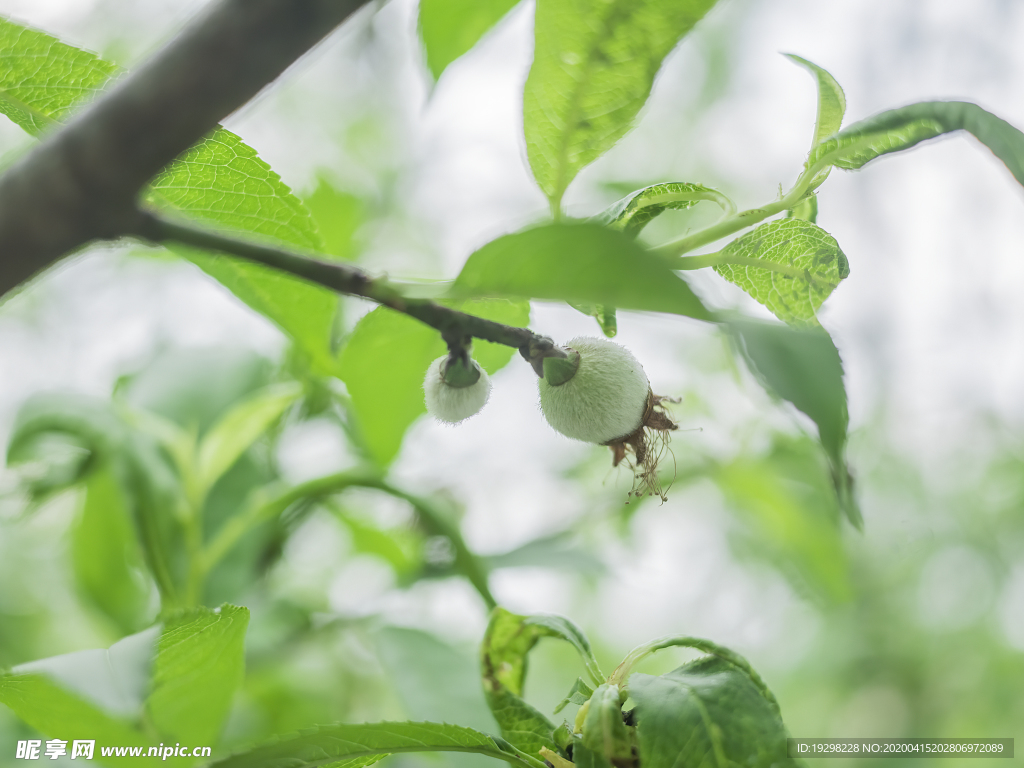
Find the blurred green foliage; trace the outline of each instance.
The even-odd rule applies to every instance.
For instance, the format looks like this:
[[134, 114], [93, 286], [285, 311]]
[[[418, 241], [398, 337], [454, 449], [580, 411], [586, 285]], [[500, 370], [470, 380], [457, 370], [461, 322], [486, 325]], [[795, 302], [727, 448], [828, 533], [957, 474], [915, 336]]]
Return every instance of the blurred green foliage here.
[[[436, 331], [383, 307], [349, 325], [343, 310], [356, 310], [322, 289], [216, 255], [187, 253], [193, 261], [290, 337], [283, 359], [270, 360], [243, 348], [163, 349], [119, 379], [109, 398], [44, 392], [21, 404], [6, 455], [17, 482], [0, 519], [0, 669], [0, 744], [59, 732], [71, 722], [87, 737], [147, 746], [160, 739], [217, 744], [216, 754], [321, 723], [411, 719], [458, 723], [431, 730], [433, 741], [501, 757], [506, 746], [468, 729], [501, 733], [516, 747], [562, 750], [576, 738], [550, 720], [556, 705], [590, 725], [578, 754], [599, 766], [606, 743], [616, 759], [629, 760], [630, 734], [604, 675], [622, 655], [599, 589], [623, 549], [642, 547], [652, 505], [602, 486], [608, 455], [599, 448], [563, 477], [587, 510], [570, 526], [500, 552], [478, 555], [463, 538], [461, 499], [417, 494], [386, 473], [424, 409], [419, 388], [426, 365], [446, 349]], [[696, 518], [693, 501], [721, 506], [735, 568], [759, 578], [784, 580], [807, 620], [791, 629], [792, 658], [763, 667], [793, 736], [1024, 736], [1024, 436], [991, 424], [974, 426], [990, 454], [943, 482], [904, 449], [881, 416], [850, 436], [839, 351], [825, 332], [730, 318], [726, 330], [755, 377], [779, 403], [758, 396], [729, 353], [711, 357], [676, 413], [711, 421], [729, 389], [757, 402], [763, 413], [732, 423], [728, 447], [698, 455], [684, 449], [665, 481], [676, 480], [674, 514]], [[712, 319], [712, 313], [670, 266], [632, 239], [655, 215], [710, 199], [735, 218], [732, 201], [702, 185], [676, 182], [616, 190], [628, 195], [601, 219], [544, 225], [495, 239], [472, 255], [454, 284], [452, 305], [511, 325], [528, 325], [531, 299], [569, 300], [614, 335], [617, 307]], [[525, 92], [530, 167], [559, 217], [561, 197], [577, 172], [619, 139], [643, 105], [662, 59], [713, 2], [684, 2], [673, 12], [639, 2], [615, 24], [596, 24], [597, 4], [540, 2], [537, 56]], [[1020, 177], [1017, 130], [974, 105], [926, 102], [840, 129], [846, 100], [831, 74], [795, 56], [814, 75], [820, 99], [806, 191], [789, 213], [729, 246], [745, 260], [760, 259], [763, 231], [782, 232], [777, 254], [763, 259], [806, 274], [790, 275], [800, 305], [758, 292], [777, 275], [758, 265], [718, 269], [781, 317], [815, 325], [815, 311], [848, 271], [837, 243], [814, 225], [816, 189], [834, 165], [852, 167], [951, 130], [972, 130]], [[301, 202], [241, 138], [220, 129], [153, 183], [153, 204], [337, 259], [359, 260], [374, 204], [322, 176]], [[746, 738], [778, 744], [784, 729], [760, 680], [721, 657], [676, 664], [670, 652], [638, 673], [634, 699], [640, 717], [668, 715], [662, 735], [699, 718], [688, 691], [705, 686], [715, 719], [737, 727], [722, 749], [742, 760]], [[495, 611], [483, 644], [483, 669], [463, 626], [428, 633], [389, 608], [388, 600], [445, 578], [469, 591], [479, 613], [492, 606], [491, 575], [516, 567], [561, 574], [595, 643], [568, 621]], [[5, 69], [0, 110], [34, 134], [66, 118], [73, 103], [115, 74], [112, 64], [2, 20]], [[434, 79], [504, 16], [515, 3], [424, 3], [419, 26]], [[337, 739], [403, 750], [423, 733], [341, 725], [238, 759], [252, 766], [294, 747], [352, 760]], [[295, 477], [280, 458], [289, 432], [313, 425], [326, 428], [348, 452], [336, 471]], [[639, 741], [652, 766], [671, 763], [684, 747], [648, 732]], [[829, 258], [824, 279], [794, 242], [792, 232], [813, 233]], [[478, 341], [473, 354], [491, 374], [510, 363], [516, 351]], [[714, 41], [707, 82], [727, 76], [726, 42]], [[60, 78], [67, 66], [82, 74], [75, 91]], [[446, 764], [478, 765], [479, 756], [443, 756]], [[843, 524], [862, 525], [857, 496], [869, 515], [862, 534]], [[392, 764], [419, 765], [422, 757], [388, 757]], [[787, 417], [809, 416], [817, 436]], [[27, 56], [42, 56], [46, 66], [25, 70]], [[857, 482], [845, 458], [851, 440]], [[608, 91], [622, 98], [607, 110]]]

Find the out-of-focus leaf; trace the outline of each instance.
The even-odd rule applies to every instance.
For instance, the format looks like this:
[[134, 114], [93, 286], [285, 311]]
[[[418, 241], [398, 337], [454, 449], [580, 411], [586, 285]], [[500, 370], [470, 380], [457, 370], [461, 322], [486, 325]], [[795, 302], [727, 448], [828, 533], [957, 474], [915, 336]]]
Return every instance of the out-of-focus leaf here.
[[28, 494], [30, 506], [41, 503], [53, 494], [58, 493], [81, 482], [95, 466], [95, 457], [92, 451], [72, 434], [38, 433], [28, 440], [22, 440], [17, 448], [8, 454], [8, 464], [17, 465], [19, 481]]
[[602, 684], [595, 691], [589, 702], [582, 727], [582, 742], [592, 752], [602, 754], [612, 765], [633, 759], [631, 737], [623, 719], [621, 706], [624, 700], [617, 685], [611, 684]]
[[578, 171], [608, 150], [625, 134], [647, 98], [663, 59], [715, 3], [711, 0], [537, 0], [534, 58], [524, 92], [524, 124], [528, 157], [535, 179], [556, 210], [564, 193]]
[[213, 485], [238, 459], [284, 412], [298, 398], [302, 391], [301, 385], [294, 381], [270, 386], [234, 406], [207, 432], [199, 446], [198, 461], [200, 493], [204, 495]]
[[250, 350], [225, 345], [195, 349], [172, 348], [160, 353], [136, 373], [122, 379], [115, 390], [132, 408], [157, 414], [173, 422], [183, 429], [202, 436], [236, 403], [269, 384], [274, 368], [268, 359]]
[[[152, 739], [135, 728], [128, 720], [112, 717], [79, 696], [67, 691], [43, 675], [35, 673], [23, 674], [0, 674], [0, 701], [31, 727], [49, 737], [67, 740], [69, 748], [75, 740], [92, 740], [99, 744], [147, 748], [152, 745]], [[100, 759], [96, 748], [97, 763], [112, 765], [138, 765], [139, 757], [109, 757]], [[168, 762], [182, 763], [171, 758]]]
[[426, 722], [394, 722], [390, 723], [341, 724], [318, 726], [212, 763], [210, 768], [311, 768], [328, 764], [350, 765], [346, 759], [411, 752], [460, 752], [481, 754], [503, 760], [524, 768], [536, 768], [501, 740], [470, 728], [454, 725]]
[[[798, 56], [791, 54], [783, 54], [795, 63], [804, 68], [814, 77], [817, 87], [817, 113], [814, 134], [811, 146], [812, 152], [819, 143], [840, 130], [846, 107], [845, 95], [838, 83], [826, 70]], [[809, 189], [813, 190], [827, 178], [831, 168], [825, 168], [813, 180]], [[802, 215], [797, 217], [813, 221], [813, 216]]]
[[636, 237], [648, 223], [666, 210], [684, 210], [692, 207], [702, 201], [711, 201], [719, 205], [726, 214], [735, 213], [736, 205], [722, 193], [699, 184], [679, 182], [669, 182], [650, 186], [634, 191], [612, 205], [600, 214], [594, 217], [594, 221]]
[[[273, 170], [236, 135], [221, 128], [194, 146], [156, 177], [144, 197], [161, 209], [183, 213], [220, 229], [238, 230], [305, 250], [320, 250], [323, 246], [310, 213]], [[117, 67], [87, 52], [73, 48], [44, 33], [2, 19], [0, 26], [0, 110], [33, 136], [66, 120], [75, 104], [91, 96], [119, 71]], [[300, 345], [322, 372], [333, 373], [335, 362], [330, 350], [331, 327], [337, 303], [333, 292], [265, 267], [176, 245], [174, 250], [188, 257], [252, 308], [269, 318]]]
[[636, 703], [635, 711], [641, 763], [646, 768], [670, 768], [674, 766], [739, 765], [760, 768], [796, 765], [787, 755], [787, 733], [778, 711], [744, 671], [722, 658], [714, 656], [698, 659], [660, 677], [636, 673], [628, 679], [628, 694]]
[[499, 21], [517, 4], [519, 0], [419, 0], [419, 31], [425, 49], [427, 65], [435, 80], [439, 78], [448, 65], [467, 52]]
[[[445, 353], [446, 347], [437, 331], [407, 316], [382, 307], [372, 311], [357, 324], [340, 356], [340, 375], [347, 387], [366, 447], [371, 457], [383, 466], [391, 462], [400, 448], [405, 432], [415, 419], [426, 412], [422, 387], [428, 364]], [[461, 310], [509, 325], [524, 326], [529, 322], [529, 303], [493, 300], [467, 302], [456, 307]], [[512, 348], [477, 340], [473, 348], [473, 358], [491, 375], [509, 362], [514, 352]]]
[[1006, 166], [1019, 183], [1024, 184], [1024, 134], [1018, 129], [973, 103], [954, 101], [936, 101], [919, 103], [885, 112], [853, 124], [820, 144], [813, 150], [808, 160], [809, 167], [819, 163], [837, 166], [846, 169], [857, 169], [879, 156], [911, 148], [921, 142], [957, 130], [966, 130], [989, 148]]
[[353, 550], [358, 553], [374, 555], [384, 560], [394, 571], [400, 584], [413, 580], [423, 566], [423, 558], [422, 554], [423, 540], [422, 534], [403, 528], [398, 528], [385, 530], [372, 525], [346, 510], [335, 508], [334, 512], [347, 528], [352, 541]]
[[173, 553], [180, 536], [177, 516], [183, 502], [182, 492], [174, 469], [152, 436], [131, 429], [109, 403], [77, 395], [38, 395], [25, 402], [19, 410], [8, 446], [8, 463], [18, 463], [26, 454], [32, 456], [32, 445], [41, 437], [49, 434], [68, 435], [94, 456], [95, 466], [107, 461], [128, 501], [146, 561], [164, 596], [173, 598], [175, 581]]
[[485, 556], [490, 569], [524, 567], [540, 567], [570, 570], [575, 573], [587, 576], [597, 576], [607, 572], [604, 563], [595, 556], [573, 541], [573, 537], [565, 532], [533, 540], [505, 553]]
[[798, 218], [772, 221], [733, 241], [722, 252], [723, 263], [713, 266], [716, 272], [740, 287], [784, 321], [791, 324], [816, 324], [816, 311], [849, 272], [848, 260], [836, 242], [829, 234], [812, 223]]
[[638, 245], [628, 236], [593, 223], [545, 225], [498, 238], [471, 255], [451, 289], [457, 296], [495, 296], [552, 299], [589, 304], [601, 304], [618, 308], [668, 312], [706, 320], [712, 316], [686, 283], [673, 272], [667, 264]]
[[573, 764], [578, 768], [614, 768], [609, 761], [601, 752], [593, 750], [585, 744], [581, 742], [574, 743], [573, 756]]
[[484, 731], [494, 731], [495, 723], [488, 711], [480, 684], [478, 661], [473, 653], [465, 653], [443, 642], [433, 635], [417, 630], [393, 627], [386, 627], [375, 634], [376, 645], [384, 667], [389, 671], [394, 685], [409, 717], [417, 719], [428, 715], [444, 722], [454, 722]]
[[313, 218], [324, 241], [324, 251], [339, 260], [354, 260], [358, 255], [354, 236], [364, 219], [364, 205], [359, 197], [335, 188], [327, 179], [321, 177], [315, 190], [303, 199]]
[[848, 414], [841, 358], [831, 338], [822, 328], [796, 328], [747, 320], [735, 320], [728, 324], [738, 340], [740, 349], [750, 369], [768, 391], [789, 402], [812, 419], [818, 427], [820, 440], [830, 460], [841, 509], [855, 527], [861, 528], [862, 520], [852, 490], [852, 484], [845, 460]]
[[149, 599], [149, 582], [145, 575], [144, 564], [125, 496], [116, 476], [108, 465], [100, 468], [91, 475], [86, 483], [84, 503], [71, 531], [71, 548], [72, 564], [78, 586], [87, 599], [114, 623], [123, 635], [138, 630]]
[[837, 524], [839, 511], [835, 491], [827, 477], [820, 452], [811, 439], [779, 439], [764, 458], [742, 457], [716, 469], [712, 474], [729, 503], [740, 511], [748, 525], [749, 534], [742, 539], [743, 549], [753, 557], [767, 559], [789, 578], [799, 592], [826, 604], [846, 601], [852, 598], [848, 559]]
[[216, 741], [244, 672], [244, 639], [249, 619], [249, 609], [228, 605], [217, 609], [197, 608], [182, 612], [166, 619], [158, 644], [153, 669], [152, 688], [146, 703], [147, 716], [162, 735], [189, 744], [212, 744]]
[[37, 660], [20, 665], [11, 671], [18, 675], [41, 675], [70, 695], [80, 697], [84, 703], [115, 719], [138, 720], [147, 690], [155, 643], [161, 630], [158, 625], [124, 638], [107, 649], [89, 649]]

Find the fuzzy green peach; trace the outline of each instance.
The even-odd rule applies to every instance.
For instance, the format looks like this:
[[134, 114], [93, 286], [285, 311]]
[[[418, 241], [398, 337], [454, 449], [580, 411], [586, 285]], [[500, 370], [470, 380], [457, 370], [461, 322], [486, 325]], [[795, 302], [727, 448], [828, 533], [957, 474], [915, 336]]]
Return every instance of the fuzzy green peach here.
[[566, 376], [566, 362], [552, 367], [551, 374], [539, 380], [541, 408], [549, 424], [557, 431], [570, 438], [591, 443], [604, 444], [627, 437], [640, 428], [647, 410], [650, 391], [649, 381], [639, 361], [623, 346], [600, 338], [578, 337], [564, 344], [573, 361], [575, 352], [579, 357], [575, 373]]
[[450, 424], [457, 424], [479, 412], [489, 399], [491, 384], [488, 376], [475, 361], [469, 360], [470, 365], [467, 369], [461, 362], [449, 365], [449, 357], [445, 355], [433, 361], [428, 368], [424, 381], [424, 393], [427, 410], [436, 420]]

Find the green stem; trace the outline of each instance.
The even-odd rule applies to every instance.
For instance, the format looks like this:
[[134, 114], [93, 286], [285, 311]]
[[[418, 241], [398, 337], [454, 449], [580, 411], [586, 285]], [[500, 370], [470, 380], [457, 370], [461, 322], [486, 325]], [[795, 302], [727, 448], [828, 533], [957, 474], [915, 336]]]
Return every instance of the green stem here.
[[495, 608], [497, 604], [489, 589], [487, 568], [481, 561], [467, 546], [457, 526], [450, 521], [445, 514], [428, 499], [411, 495], [391, 486], [382, 480], [366, 483], [362, 487], [374, 488], [406, 501], [415, 509], [421, 521], [430, 533], [446, 537], [451, 541], [455, 551], [455, 567], [473, 586], [484, 600], [489, 610]]
[[465, 543], [457, 526], [450, 522], [441, 510], [428, 500], [405, 492], [387, 483], [376, 469], [356, 469], [314, 479], [292, 487], [272, 498], [254, 503], [243, 513], [228, 520], [212, 539], [201, 559], [203, 575], [207, 574], [252, 527], [275, 518], [299, 500], [333, 495], [353, 487], [375, 489], [408, 502], [415, 510], [419, 519], [430, 534], [444, 536], [451, 541], [455, 552], [455, 568], [473, 585], [490, 610], [496, 606], [496, 602], [489, 590], [486, 567]]
[[562, 217], [562, 210], [561, 203], [562, 195], [560, 194], [555, 197], [549, 198], [549, 203], [552, 219], [555, 223], [561, 221]]
[[656, 254], [670, 259], [712, 243], [736, 232], [754, 225], [776, 214], [794, 207], [802, 200], [818, 173], [824, 168], [832, 165], [832, 156], [836, 153], [831, 153], [803, 171], [790, 191], [780, 199], [765, 206], [740, 212], [726, 218], [715, 224], [652, 250]]
[[185, 541], [189, 564], [183, 598], [186, 607], [193, 607], [200, 604], [207, 572], [204, 561], [202, 527], [201, 502], [192, 506], [189, 516], [185, 523]]

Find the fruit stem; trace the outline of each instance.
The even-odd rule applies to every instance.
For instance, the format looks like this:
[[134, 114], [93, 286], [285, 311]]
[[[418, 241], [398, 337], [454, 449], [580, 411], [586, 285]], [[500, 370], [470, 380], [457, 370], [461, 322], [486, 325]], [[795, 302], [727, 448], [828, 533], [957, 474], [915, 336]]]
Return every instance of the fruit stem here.
[[542, 359], [543, 377], [551, 386], [559, 386], [571, 380], [577, 373], [580, 362], [580, 353], [569, 348], [567, 357], [550, 356]]

